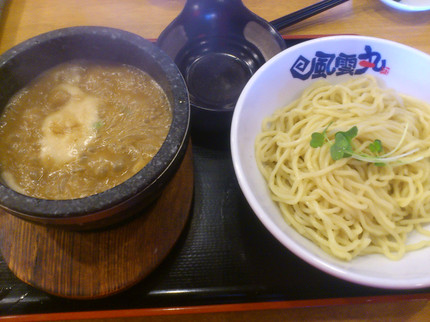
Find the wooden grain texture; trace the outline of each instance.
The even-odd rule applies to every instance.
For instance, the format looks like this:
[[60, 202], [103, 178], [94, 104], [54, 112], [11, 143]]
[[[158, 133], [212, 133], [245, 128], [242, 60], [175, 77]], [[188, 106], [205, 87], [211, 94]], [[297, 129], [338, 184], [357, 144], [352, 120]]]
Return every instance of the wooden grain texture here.
[[[94, 0], [90, 1], [74, 0], [16, 0], [8, 2], [0, 28], [0, 53], [29, 38], [54, 29], [78, 25], [100, 25], [119, 28], [136, 33], [146, 38], [152, 39], [157, 38], [164, 28], [178, 15], [186, 0]], [[430, 31], [430, 12], [413, 13], [398, 11], [387, 6], [378, 0], [354, 0], [342, 4], [281, 31], [283, 35], [350, 34], [358, 34], [385, 38], [412, 46], [430, 54], [430, 42], [428, 38]], [[317, 0], [303, 0], [299, 1], [283, 0], [243, 0], [244, 4], [252, 11], [269, 21], [312, 4]]]
[[137, 283], [157, 267], [170, 251], [183, 229], [190, 211], [193, 191], [193, 170], [191, 152], [191, 147], [189, 146], [186, 156], [179, 170], [154, 204], [137, 216], [117, 226], [100, 231], [78, 232], [43, 226], [27, 222], [2, 212], [0, 216], [0, 246], [1, 252], [11, 271], [24, 282], [52, 294], [63, 297], [84, 299], [104, 297], [121, 291]]

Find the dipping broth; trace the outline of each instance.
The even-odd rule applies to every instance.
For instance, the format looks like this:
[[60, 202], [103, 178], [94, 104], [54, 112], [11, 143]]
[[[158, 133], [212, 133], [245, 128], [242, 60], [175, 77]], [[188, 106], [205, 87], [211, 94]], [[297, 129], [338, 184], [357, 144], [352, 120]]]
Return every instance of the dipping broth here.
[[83, 61], [76, 61], [59, 65], [44, 73], [12, 97], [8, 103], [0, 119], [0, 173], [2, 181], [17, 192], [34, 197], [46, 199], [74, 199], [99, 193], [122, 183], [142, 169], [155, 155], [165, 140], [172, 121], [171, 107], [165, 93], [150, 75], [132, 66], [115, 64]]

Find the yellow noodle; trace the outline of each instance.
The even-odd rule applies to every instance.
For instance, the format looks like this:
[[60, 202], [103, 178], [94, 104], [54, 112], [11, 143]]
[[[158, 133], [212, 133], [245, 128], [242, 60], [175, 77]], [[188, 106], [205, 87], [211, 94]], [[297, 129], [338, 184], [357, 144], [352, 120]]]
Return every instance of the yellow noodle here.
[[[406, 252], [430, 246], [430, 232], [424, 228], [430, 221], [430, 140], [430, 104], [379, 86], [375, 77], [366, 76], [352, 79], [342, 84], [333, 85], [319, 81], [304, 91], [301, 97], [264, 120], [261, 133], [257, 136], [255, 145], [257, 165], [268, 184], [273, 199], [278, 205], [286, 221], [301, 234], [315, 243], [325, 251], [340, 259], [350, 260], [356, 256], [374, 253], [380, 253], [393, 260], [401, 259]], [[384, 153], [391, 157], [419, 149], [414, 154], [406, 156], [404, 163], [391, 163], [381, 166], [349, 158], [333, 161], [327, 144], [319, 148], [309, 147], [312, 132], [321, 132], [330, 124], [327, 134], [331, 137], [338, 131], [346, 131], [353, 126], [358, 126], [358, 136], [353, 140], [355, 149], [364, 153], [370, 153], [367, 146], [377, 138], [383, 142]], [[411, 232], [422, 234], [422, 239], [413, 243], [408, 242], [408, 237]]]

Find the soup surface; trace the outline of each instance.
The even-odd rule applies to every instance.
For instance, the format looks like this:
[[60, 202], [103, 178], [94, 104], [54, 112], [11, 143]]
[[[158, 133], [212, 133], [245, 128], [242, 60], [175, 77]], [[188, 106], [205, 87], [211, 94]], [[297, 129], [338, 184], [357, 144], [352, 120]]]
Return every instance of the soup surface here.
[[132, 66], [84, 61], [76, 61], [59, 65], [43, 74], [11, 98], [0, 119], [0, 172], [2, 181], [15, 190], [23, 194], [45, 199], [68, 199], [84, 197], [98, 193], [120, 184], [141, 170], [154, 156], [160, 148], [166, 137], [172, 121], [171, 107], [165, 94], [159, 85], [146, 73]]

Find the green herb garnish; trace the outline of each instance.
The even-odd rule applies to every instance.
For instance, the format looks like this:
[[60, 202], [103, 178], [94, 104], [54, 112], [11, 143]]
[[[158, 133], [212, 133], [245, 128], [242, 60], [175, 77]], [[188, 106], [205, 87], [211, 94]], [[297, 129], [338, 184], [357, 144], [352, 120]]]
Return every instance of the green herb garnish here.
[[[401, 139], [395, 149], [388, 153], [381, 155], [383, 151], [382, 143], [378, 138], [368, 145], [368, 149], [373, 154], [368, 154], [354, 151], [353, 138], [357, 137], [358, 131], [357, 126], [353, 126], [346, 132], [341, 131], [335, 132], [334, 141], [329, 139], [327, 132], [328, 128], [331, 124], [331, 123], [321, 132], [316, 132], [312, 133], [310, 143], [311, 147], [316, 148], [323, 146], [326, 143], [330, 145], [330, 153], [333, 160], [338, 160], [351, 157], [361, 161], [373, 163], [377, 166], [383, 166], [387, 163], [394, 162], [401, 162], [401, 158], [405, 157], [418, 151], [418, 149], [414, 149], [410, 151], [396, 156], [388, 157], [399, 148], [406, 135], [408, 126], [406, 126]], [[408, 162], [414, 162], [419, 160], [423, 157], [419, 157]]]
[[372, 153], [377, 154], [381, 152], [382, 152], [382, 144], [380, 140], [378, 139], [373, 142], [374, 143], [369, 144], [369, 149]]
[[329, 141], [326, 133], [328, 128], [332, 123], [332, 121], [323, 131], [322, 133], [316, 132], [313, 133], [312, 132], [310, 145], [314, 148], [321, 147], [324, 143], [325, 140]]
[[104, 124], [105, 123], [101, 120], [100, 120], [98, 121], [97, 121], [93, 123], [93, 127], [95, 130], [99, 130]]

